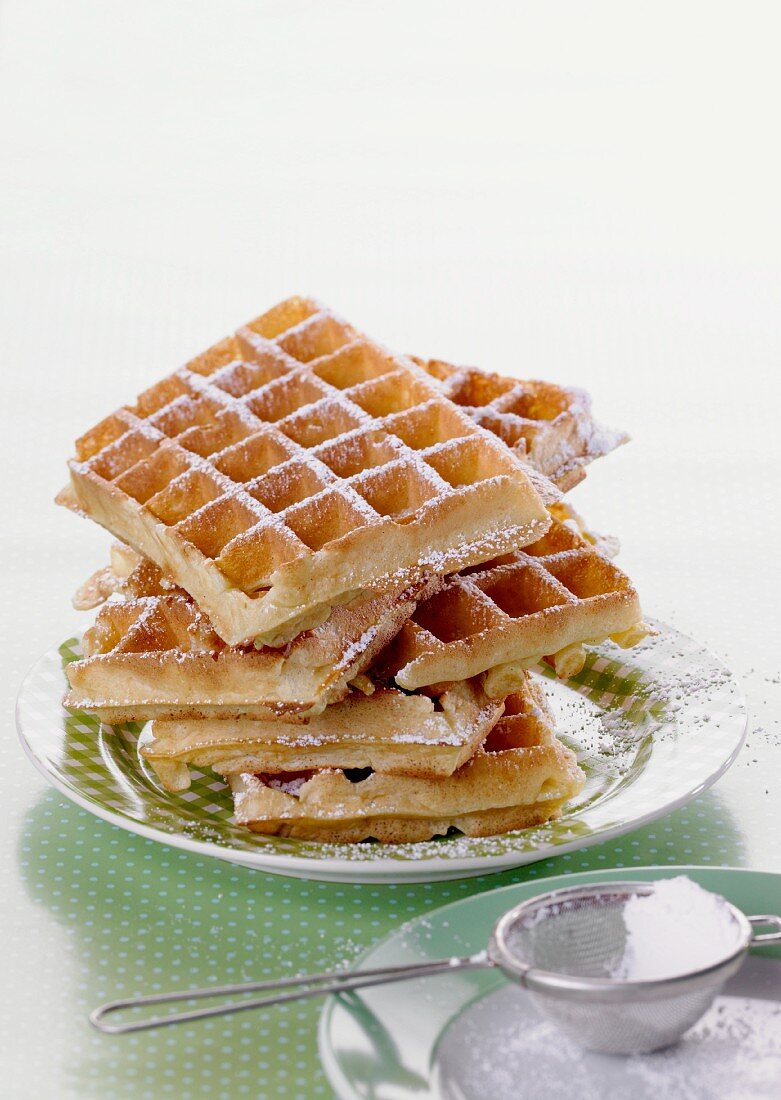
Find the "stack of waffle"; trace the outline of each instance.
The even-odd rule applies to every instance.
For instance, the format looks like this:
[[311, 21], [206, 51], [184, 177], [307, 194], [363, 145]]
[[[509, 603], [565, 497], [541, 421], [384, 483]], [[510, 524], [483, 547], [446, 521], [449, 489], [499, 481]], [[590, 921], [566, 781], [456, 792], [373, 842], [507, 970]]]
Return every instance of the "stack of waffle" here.
[[260, 833], [343, 841], [422, 841], [455, 828], [470, 836], [488, 835], [550, 821], [583, 784], [574, 755], [557, 739], [543, 688], [530, 669], [544, 659], [565, 677], [582, 668], [586, 646], [609, 638], [628, 646], [644, 635], [636, 590], [561, 499], [591, 461], [624, 440], [594, 423], [585, 394], [538, 382], [524, 382], [391, 354], [316, 302], [298, 298], [283, 302], [152, 387], [79, 438], [61, 503], [94, 519], [120, 539], [107, 565], [77, 593], [77, 606], [100, 608], [84, 638], [82, 659], [70, 665], [66, 707], [92, 711], [107, 723], [147, 721], [139, 750], [168, 791], [186, 790], [193, 769], [213, 769], [230, 784], [237, 821]]

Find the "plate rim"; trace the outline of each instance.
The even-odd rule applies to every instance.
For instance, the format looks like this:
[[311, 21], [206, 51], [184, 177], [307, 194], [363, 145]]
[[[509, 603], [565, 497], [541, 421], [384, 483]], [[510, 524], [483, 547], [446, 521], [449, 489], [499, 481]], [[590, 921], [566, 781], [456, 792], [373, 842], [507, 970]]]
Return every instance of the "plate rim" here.
[[593, 834], [542, 846], [533, 852], [509, 851], [491, 855], [469, 855], [446, 858], [435, 856], [423, 860], [382, 857], [365, 861], [351, 861], [335, 856], [313, 857], [276, 853], [272, 850], [245, 851], [205, 840], [190, 838], [180, 832], [165, 832], [111, 809], [63, 781], [37, 754], [26, 736], [20, 712], [28, 683], [44, 660], [59, 648], [56, 644], [45, 650], [29, 668], [17, 693], [15, 711], [17, 734], [27, 757], [46, 781], [68, 799], [94, 816], [125, 831], [168, 846], [273, 874], [341, 883], [397, 883], [445, 881], [497, 873], [575, 851], [614, 839], [674, 812], [715, 784], [733, 764], [744, 745], [748, 729], [749, 713], [741, 683], [729, 667], [703, 644], [669, 624], [657, 621], [665, 631], [701, 649], [712, 662], [729, 676], [734, 692], [732, 702], [736, 719], [742, 718], [742, 726], [731, 753], [720, 762], [718, 767], [693, 788], [682, 792], [675, 798], [629, 819], [605, 826]]
[[[359, 953], [351, 963], [349, 972], [359, 970], [375, 951], [399, 934], [403, 930], [433, 916], [446, 916], [456, 909], [469, 907], [482, 898], [536, 890], [541, 893], [563, 887], [602, 881], [632, 881], [635, 874], [651, 875], [657, 873], [672, 877], [669, 873], [707, 872], [718, 875], [775, 879], [781, 887], [781, 871], [763, 868], [700, 864], [652, 864], [646, 865], [604, 868], [550, 875], [498, 887], [457, 899], [420, 914], [402, 923]], [[344, 1075], [330, 1044], [328, 1032], [334, 1011], [338, 1004], [338, 997], [332, 993], [326, 999], [319, 1016], [317, 1030], [317, 1046], [319, 1059], [329, 1085], [339, 1100], [366, 1100]]]

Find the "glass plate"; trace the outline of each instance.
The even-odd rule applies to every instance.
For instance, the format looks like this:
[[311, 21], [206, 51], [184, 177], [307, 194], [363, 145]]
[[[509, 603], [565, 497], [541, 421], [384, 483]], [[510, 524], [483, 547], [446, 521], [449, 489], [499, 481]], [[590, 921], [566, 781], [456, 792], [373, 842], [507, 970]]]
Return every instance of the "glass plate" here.
[[70, 639], [42, 656], [25, 679], [18, 697], [17, 720], [21, 741], [32, 762], [55, 787], [88, 811], [127, 830], [176, 847], [281, 874], [344, 882], [395, 882], [452, 879], [514, 867], [604, 841], [671, 812], [712, 784], [733, 761], [745, 737], [746, 711], [743, 696], [732, 674], [707, 649], [663, 623], [654, 623], [658, 633], [628, 652], [609, 643], [593, 648], [580, 675], [563, 683], [541, 668], [562, 740], [575, 750], [588, 778], [584, 790], [566, 806], [560, 821], [488, 838], [469, 838], [456, 834], [423, 843], [383, 846], [373, 842], [350, 845], [255, 835], [232, 824], [230, 792], [216, 774], [196, 772], [190, 790], [175, 795], [165, 791], [137, 753], [140, 724], [104, 725], [88, 713], [64, 711], [60, 702], [67, 685], [63, 665], [79, 656], [78, 639]]
[[[320, 1058], [339, 1100], [503, 1100], [544, 1097], [548, 1100], [763, 1100], [776, 1100], [781, 1069], [781, 948], [768, 946], [751, 954], [705, 1016], [674, 1047], [648, 1055], [625, 1057], [582, 1052], [538, 1015], [527, 993], [492, 971], [462, 971], [330, 997], [324, 1005], [319, 1032]], [[748, 913], [781, 913], [781, 874], [725, 868], [669, 867], [631, 867], [544, 878], [476, 895], [411, 920], [365, 953], [352, 969], [399, 965], [474, 953], [485, 947], [497, 917], [519, 903], [548, 890], [613, 880], [652, 880], [684, 874]]]

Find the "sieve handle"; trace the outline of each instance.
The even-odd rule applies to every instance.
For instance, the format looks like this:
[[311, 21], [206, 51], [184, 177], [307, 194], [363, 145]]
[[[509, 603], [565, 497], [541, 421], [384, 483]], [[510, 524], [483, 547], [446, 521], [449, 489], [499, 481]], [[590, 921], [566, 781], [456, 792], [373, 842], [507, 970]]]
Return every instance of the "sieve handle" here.
[[[297, 1000], [460, 970], [490, 967], [492, 963], [484, 951], [472, 956], [457, 957], [427, 962], [349, 972], [343, 976], [333, 972], [162, 993], [108, 1002], [90, 1012], [89, 1021], [96, 1029], [108, 1034], [125, 1034], [210, 1017], [240, 1012]], [[262, 992], [268, 995], [136, 1020], [114, 1023], [107, 1022], [106, 1018], [123, 1010], [152, 1005], [169, 1004], [243, 993]]]
[[[747, 919], [752, 926], [752, 934], [751, 945], [758, 945], [768, 943], [781, 943], [781, 916], [773, 914], [747, 916]], [[754, 925], [762, 927], [769, 926], [775, 929], [775, 931], [763, 933], [753, 932]]]

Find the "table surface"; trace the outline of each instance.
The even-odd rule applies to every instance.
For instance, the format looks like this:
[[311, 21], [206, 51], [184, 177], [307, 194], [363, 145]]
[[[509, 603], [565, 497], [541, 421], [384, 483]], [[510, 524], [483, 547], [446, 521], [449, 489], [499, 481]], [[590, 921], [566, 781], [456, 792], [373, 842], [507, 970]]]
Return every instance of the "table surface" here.
[[[160, 988], [257, 978], [345, 965], [401, 921], [478, 890], [585, 868], [682, 862], [780, 869], [779, 484], [778, 380], [781, 234], [774, 106], [780, 96], [775, 6], [658, 5], [644, 12], [631, 5], [394, 4], [381, 13], [375, 5], [185, 0], [72, 0], [66, 12], [52, 0], [7, 0], [0, 14], [0, 123], [5, 154], [0, 185], [4, 433], [11, 476], [3, 482], [6, 672], [1, 774], [6, 825], [0, 867], [5, 982], [0, 1016], [5, 1094], [14, 1098], [311, 1097], [331, 1095], [316, 1057], [316, 1002], [122, 1039], [91, 1032], [85, 1013], [103, 999]], [[602, 419], [629, 428], [635, 442], [596, 466], [572, 498], [596, 528], [615, 532], [648, 611], [707, 643], [741, 677], [751, 708], [748, 742], [736, 764], [712, 790], [656, 824], [613, 842], [499, 875], [431, 886], [340, 886], [279, 878], [178, 852], [97, 821], [48, 788], [25, 760], [13, 734], [12, 702], [23, 673], [40, 652], [82, 624], [68, 603], [77, 584], [106, 558], [107, 536], [52, 505], [76, 434], [194, 352], [279, 299], [295, 292], [315, 293], [393, 347], [586, 386]]]

